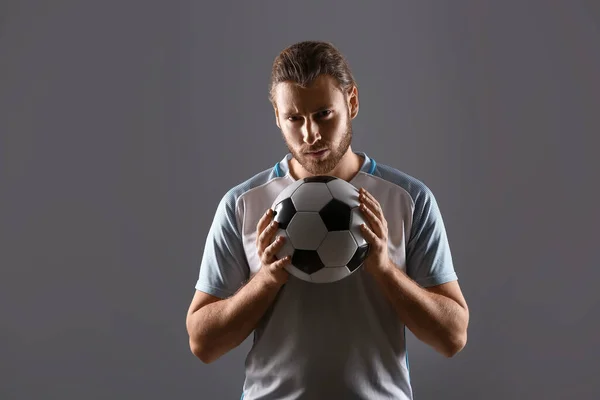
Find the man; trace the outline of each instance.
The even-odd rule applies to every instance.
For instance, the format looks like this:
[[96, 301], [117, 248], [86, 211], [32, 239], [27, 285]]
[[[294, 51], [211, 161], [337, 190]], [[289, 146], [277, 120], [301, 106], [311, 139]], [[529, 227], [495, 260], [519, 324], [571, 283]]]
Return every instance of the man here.
[[[389, 166], [378, 164], [365, 153], [353, 151], [351, 147], [352, 129], [351, 121], [359, 111], [358, 90], [346, 61], [336, 48], [329, 43], [308, 41], [295, 44], [284, 50], [274, 61], [271, 80], [270, 99], [274, 108], [276, 121], [290, 152], [272, 168], [258, 173], [227, 192], [220, 202], [206, 241], [195, 294], [188, 311], [187, 322], [191, 351], [205, 363], [210, 363], [240, 344], [254, 331], [254, 341], [246, 361], [246, 375], [242, 399], [412, 399], [405, 339], [405, 325], [419, 338], [445, 356], [451, 357], [461, 350], [466, 342], [469, 311], [458, 284], [440, 211], [430, 190], [418, 180]], [[273, 256], [284, 242], [274, 239], [277, 226], [270, 206], [280, 192], [295, 180], [319, 174], [335, 175], [361, 189], [361, 209], [368, 223], [362, 229], [372, 248], [361, 270], [340, 281], [328, 284], [312, 284], [295, 278], [284, 269], [290, 259], [276, 260]]]

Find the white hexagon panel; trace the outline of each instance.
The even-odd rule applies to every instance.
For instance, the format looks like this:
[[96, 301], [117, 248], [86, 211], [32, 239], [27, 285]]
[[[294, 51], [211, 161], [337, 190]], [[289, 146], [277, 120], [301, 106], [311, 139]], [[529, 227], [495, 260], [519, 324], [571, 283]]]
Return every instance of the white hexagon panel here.
[[297, 188], [303, 184], [302, 180], [297, 180], [285, 187], [277, 196], [273, 203], [274, 206], [284, 199], [289, 197], [294, 193]]
[[316, 250], [319, 246], [327, 234], [327, 229], [320, 216], [317, 212], [297, 212], [291, 220], [287, 228], [287, 235], [295, 249], [308, 250]]
[[348, 182], [344, 180], [340, 179], [336, 179], [331, 181], [326, 184], [334, 198], [346, 203], [351, 208], [358, 207], [360, 203], [359, 202], [358, 197], [359, 193], [357, 188]]
[[333, 198], [328, 188], [325, 184], [318, 182], [307, 182], [309, 183], [304, 183], [297, 188], [291, 196], [292, 202], [297, 211], [307, 211], [318, 212]]
[[325, 267], [333, 267], [346, 266], [354, 254], [357, 248], [357, 245], [350, 231], [334, 231], [328, 232], [325, 238], [319, 247], [317, 251]]

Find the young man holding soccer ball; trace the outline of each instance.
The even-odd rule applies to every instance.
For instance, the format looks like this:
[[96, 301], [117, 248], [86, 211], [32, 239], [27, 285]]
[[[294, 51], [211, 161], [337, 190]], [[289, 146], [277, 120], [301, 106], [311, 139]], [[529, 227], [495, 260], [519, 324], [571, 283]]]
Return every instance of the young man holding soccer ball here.
[[[207, 238], [194, 297], [189, 308], [186, 322], [193, 354], [208, 364], [239, 345], [254, 331], [254, 341], [246, 362], [246, 375], [242, 399], [412, 399], [404, 327], [445, 356], [452, 357], [466, 345], [469, 310], [458, 284], [440, 211], [431, 191], [420, 181], [391, 167], [378, 164], [366, 154], [351, 150], [352, 120], [358, 114], [359, 104], [357, 87], [344, 57], [331, 43], [308, 41], [289, 46], [274, 61], [271, 79], [271, 97], [277, 124], [290, 152], [271, 169], [260, 172], [229, 191], [221, 200]], [[346, 278], [330, 284], [313, 284], [291, 277], [285, 268], [290, 258], [276, 260], [274, 256], [283, 244], [283, 240], [273, 240], [277, 227], [270, 205], [278, 194], [293, 181], [315, 175], [331, 175], [347, 181], [360, 189], [361, 210], [367, 222], [361, 232], [371, 248], [362, 268]]]

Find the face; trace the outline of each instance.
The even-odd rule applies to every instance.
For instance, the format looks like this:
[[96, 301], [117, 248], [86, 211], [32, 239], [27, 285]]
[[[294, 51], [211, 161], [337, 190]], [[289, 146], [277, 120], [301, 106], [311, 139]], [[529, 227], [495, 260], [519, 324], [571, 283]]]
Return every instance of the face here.
[[352, 137], [351, 119], [356, 115], [357, 98], [355, 89], [346, 96], [337, 88], [335, 79], [327, 75], [321, 75], [309, 88], [302, 88], [290, 82], [278, 83], [274, 93], [276, 120], [290, 153], [303, 169], [313, 175], [320, 175], [329, 173], [337, 166], [349, 149]]

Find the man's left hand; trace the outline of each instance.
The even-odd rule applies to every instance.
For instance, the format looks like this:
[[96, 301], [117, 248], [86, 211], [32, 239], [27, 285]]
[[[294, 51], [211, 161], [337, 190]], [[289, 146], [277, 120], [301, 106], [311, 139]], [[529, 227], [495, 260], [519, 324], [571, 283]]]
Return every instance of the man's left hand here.
[[360, 226], [365, 239], [370, 244], [369, 254], [365, 261], [365, 269], [371, 272], [382, 271], [389, 267], [388, 242], [388, 227], [380, 203], [365, 188], [359, 188], [359, 196], [360, 208], [368, 223]]

